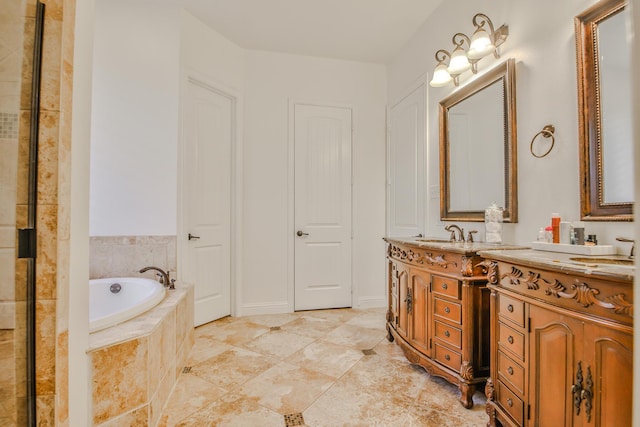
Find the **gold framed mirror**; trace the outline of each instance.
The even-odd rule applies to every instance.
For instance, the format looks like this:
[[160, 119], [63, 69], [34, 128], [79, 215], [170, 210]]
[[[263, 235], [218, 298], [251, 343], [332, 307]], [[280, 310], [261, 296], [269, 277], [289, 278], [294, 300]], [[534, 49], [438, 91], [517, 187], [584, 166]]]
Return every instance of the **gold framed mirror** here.
[[633, 221], [633, 147], [630, 78], [630, 49], [626, 31], [628, 9], [626, 0], [602, 0], [575, 17], [576, 52], [577, 56], [581, 209], [582, 220]]
[[494, 202], [504, 208], [504, 222], [517, 222], [517, 151], [516, 126], [515, 60], [510, 58], [441, 101], [439, 110], [440, 132], [440, 215], [442, 220], [453, 221], [484, 221], [484, 209]]

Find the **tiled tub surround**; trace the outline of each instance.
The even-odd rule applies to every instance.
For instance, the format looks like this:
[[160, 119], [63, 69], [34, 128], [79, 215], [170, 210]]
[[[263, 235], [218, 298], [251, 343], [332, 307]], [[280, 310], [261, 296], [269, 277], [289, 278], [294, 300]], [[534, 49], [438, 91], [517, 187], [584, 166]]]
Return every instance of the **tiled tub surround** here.
[[[95, 236], [90, 238], [90, 278], [123, 277], [137, 277], [141, 275], [137, 272], [142, 268], [148, 266], [156, 266], [174, 273], [177, 266], [176, 249], [177, 241], [176, 236]], [[149, 272], [144, 276], [153, 278], [155, 272]]]
[[194, 287], [176, 283], [176, 290], [169, 291], [163, 302], [149, 311], [136, 318], [90, 335], [90, 348], [88, 352], [91, 361], [92, 377], [92, 409], [93, 425], [102, 427], [131, 426], [156, 426], [163, 408], [193, 345], [194, 339], [193, 316]]

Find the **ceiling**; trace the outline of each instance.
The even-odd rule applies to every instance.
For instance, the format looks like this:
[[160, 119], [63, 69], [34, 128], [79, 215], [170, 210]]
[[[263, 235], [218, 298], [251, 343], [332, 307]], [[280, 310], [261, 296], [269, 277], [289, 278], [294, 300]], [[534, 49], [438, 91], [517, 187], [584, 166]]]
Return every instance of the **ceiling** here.
[[444, 0], [182, 0], [185, 9], [209, 26], [243, 48], [378, 63], [387, 63], [411, 37], [430, 14]]

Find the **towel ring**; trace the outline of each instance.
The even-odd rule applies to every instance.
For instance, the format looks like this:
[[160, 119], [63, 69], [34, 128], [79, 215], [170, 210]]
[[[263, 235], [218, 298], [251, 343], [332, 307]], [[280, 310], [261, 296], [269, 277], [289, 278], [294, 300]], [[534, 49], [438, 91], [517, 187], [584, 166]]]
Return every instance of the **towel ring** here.
[[[546, 156], [550, 153], [553, 148], [555, 143], [555, 139], [554, 135], [555, 129], [553, 125], [549, 124], [549, 125], [544, 126], [544, 128], [533, 137], [530, 144], [530, 150], [532, 155], [537, 158], [541, 158]], [[544, 154], [540, 155], [535, 154], [533, 150], [533, 145], [536, 138], [541, 135], [545, 138], [551, 137], [551, 145], [547, 151]]]

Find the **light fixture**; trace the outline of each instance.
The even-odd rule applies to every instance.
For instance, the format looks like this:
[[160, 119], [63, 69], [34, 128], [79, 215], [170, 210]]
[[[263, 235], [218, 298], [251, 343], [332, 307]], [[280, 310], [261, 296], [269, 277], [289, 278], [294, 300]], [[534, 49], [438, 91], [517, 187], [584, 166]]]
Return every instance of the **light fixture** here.
[[[436, 52], [436, 59], [438, 62], [434, 71], [430, 85], [434, 87], [439, 87], [444, 86], [452, 81], [457, 87], [459, 83], [458, 76], [470, 69], [474, 75], [477, 71], [477, 62], [484, 57], [493, 52], [495, 57], [498, 58], [497, 47], [505, 41], [508, 35], [508, 28], [505, 24], [495, 31], [491, 21], [485, 14], [479, 13], [474, 16], [472, 20], [475, 30], [471, 38], [462, 33], [456, 33], [452, 39], [454, 46], [454, 50], [450, 53], [445, 50], [441, 49]], [[468, 51], [465, 51], [463, 44], [466, 42], [468, 46]], [[448, 56], [449, 61], [448, 65], [444, 63]]]

